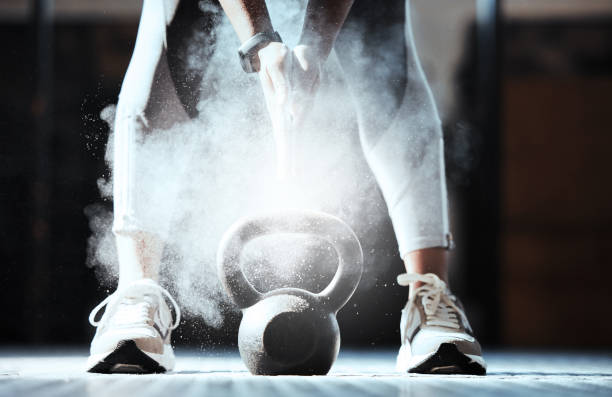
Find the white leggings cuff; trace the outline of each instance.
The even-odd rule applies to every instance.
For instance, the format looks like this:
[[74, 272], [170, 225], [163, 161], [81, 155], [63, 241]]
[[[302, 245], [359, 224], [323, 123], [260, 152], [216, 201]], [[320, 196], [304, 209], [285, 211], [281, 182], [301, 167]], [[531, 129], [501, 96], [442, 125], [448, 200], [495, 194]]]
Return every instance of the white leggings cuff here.
[[440, 236], [425, 236], [403, 241], [398, 241], [400, 253], [400, 256], [404, 261], [407, 255], [414, 251], [430, 248], [437, 248], [454, 249], [454, 244], [452, 235], [450, 233]]
[[167, 230], [160, 230], [164, 228], [157, 228], [149, 227], [139, 221], [138, 217], [131, 215], [115, 215], [112, 230], [115, 235], [132, 236], [143, 234], [149, 234], [155, 236], [160, 239], [165, 240], [168, 235]]

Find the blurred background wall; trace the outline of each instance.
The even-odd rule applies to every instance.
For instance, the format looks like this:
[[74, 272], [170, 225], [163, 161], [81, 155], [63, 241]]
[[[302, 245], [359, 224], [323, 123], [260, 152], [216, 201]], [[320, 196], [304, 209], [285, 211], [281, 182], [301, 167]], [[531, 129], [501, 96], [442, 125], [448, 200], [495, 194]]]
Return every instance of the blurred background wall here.
[[[453, 254], [452, 285], [467, 306], [470, 319], [485, 345], [565, 347], [610, 347], [612, 320], [608, 306], [612, 259], [607, 252], [612, 243], [612, 189], [609, 184], [612, 132], [609, 121], [612, 107], [612, 2], [601, 0], [507, 0], [500, 3], [498, 20], [486, 16], [491, 0], [414, 0], [413, 18], [418, 48], [445, 125], [452, 218], [458, 245]], [[0, 41], [3, 54], [0, 64], [0, 295], [6, 311], [0, 326], [0, 344], [86, 344], [94, 332], [87, 322], [88, 311], [110, 291], [98, 286], [94, 270], [86, 266], [89, 225], [83, 209], [93, 203], [111, 206], [100, 199], [96, 180], [108, 172], [103, 159], [109, 129], [98, 114], [106, 105], [115, 103], [134, 43], [140, 8], [140, 1], [55, 0], [48, 1], [3, 0], [0, 4]], [[403, 270], [399, 257], [371, 289], [359, 291], [339, 317], [345, 343], [356, 346], [397, 345], [399, 314], [407, 292], [394, 284], [395, 276]], [[180, 330], [176, 343], [193, 345], [234, 344], [238, 318], [230, 315], [223, 329], [210, 329], [194, 318]]]

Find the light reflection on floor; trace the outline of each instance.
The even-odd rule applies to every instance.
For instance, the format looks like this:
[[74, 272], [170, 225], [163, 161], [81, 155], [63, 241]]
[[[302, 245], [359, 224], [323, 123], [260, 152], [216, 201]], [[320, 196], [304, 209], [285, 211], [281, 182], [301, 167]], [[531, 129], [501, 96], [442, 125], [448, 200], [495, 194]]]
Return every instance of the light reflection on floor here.
[[286, 396], [290, 397], [313, 396], [383, 396], [387, 397], [421, 395], [443, 396], [514, 395], [546, 395], [563, 396], [567, 395], [612, 396], [612, 353], [544, 353], [490, 352], [485, 355], [489, 366], [488, 375], [484, 377], [467, 376], [411, 375], [398, 374], [394, 370], [395, 351], [350, 350], [342, 352], [330, 375], [323, 377], [270, 377], [252, 376], [245, 369], [237, 353], [203, 352], [181, 350], [177, 351], [177, 367], [174, 372], [164, 375], [100, 375], [83, 373], [85, 351], [65, 350], [42, 351], [6, 349], [0, 349], [0, 396], [130, 396], [198, 397], [207, 396]]

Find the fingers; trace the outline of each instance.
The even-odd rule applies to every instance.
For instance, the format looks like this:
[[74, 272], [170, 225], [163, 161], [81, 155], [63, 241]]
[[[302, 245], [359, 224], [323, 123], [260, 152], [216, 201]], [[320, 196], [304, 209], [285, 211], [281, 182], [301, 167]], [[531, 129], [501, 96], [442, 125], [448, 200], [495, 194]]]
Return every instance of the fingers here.
[[287, 102], [289, 91], [288, 73], [290, 64], [289, 51], [285, 44], [275, 42], [269, 44], [258, 52], [260, 63], [260, 76], [263, 84], [265, 84], [264, 91], [266, 89], [275, 103], [281, 105]]
[[273, 97], [274, 99], [274, 86], [271, 79], [266, 70], [262, 70], [257, 74], [259, 75], [267, 105], [270, 106], [274, 102]]
[[277, 104], [282, 105], [287, 101], [288, 93], [289, 90], [288, 85], [287, 74], [284, 68], [285, 63], [282, 60], [281, 63], [271, 65], [271, 67], [267, 69], [267, 73], [273, 85], [273, 88], [277, 103]]
[[311, 106], [320, 83], [320, 59], [312, 49], [303, 45], [297, 45], [292, 52], [293, 58], [291, 74], [292, 93], [291, 96], [291, 111], [294, 122], [300, 124], [305, 117], [306, 112]]
[[308, 71], [310, 66], [308, 60], [307, 54], [308, 50], [306, 46], [302, 45], [298, 45], [293, 49], [292, 53], [294, 60], [298, 63], [293, 65], [295, 66], [299, 66], [303, 71]]
[[320, 79], [318, 75], [313, 80], [308, 82], [308, 85], [302, 88], [299, 93], [292, 94], [291, 107], [291, 115], [293, 120], [296, 125], [300, 125], [306, 116], [307, 112], [312, 106], [319, 85]]
[[305, 114], [312, 104], [316, 92], [320, 83], [320, 72], [322, 60], [315, 50], [305, 45], [298, 45], [291, 51], [282, 43], [273, 42], [258, 51], [260, 66], [259, 74], [266, 101], [274, 126], [280, 125], [284, 119], [283, 113], [289, 111], [294, 124], [302, 122]]

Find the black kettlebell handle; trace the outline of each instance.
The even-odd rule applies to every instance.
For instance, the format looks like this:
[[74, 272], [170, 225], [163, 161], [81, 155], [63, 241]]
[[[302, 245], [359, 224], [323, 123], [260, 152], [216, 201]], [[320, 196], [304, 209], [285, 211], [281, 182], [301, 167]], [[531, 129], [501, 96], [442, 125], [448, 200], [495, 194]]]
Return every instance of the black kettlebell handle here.
[[249, 241], [266, 235], [282, 233], [293, 233], [313, 235], [323, 239], [330, 243], [336, 250], [338, 257], [338, 268], [330, 284], [316, 296], [334, 312], [343, 307], [353, 294], [361, 278], [363, 266], [363, 254], [359, 241], [351, 228], [338, 218], [321, 212], [302, 210], [287, 210], [278, 212], [240, 219], [227, 230], [221, 241], [217, 257], [217, 262], [220, 280], [233, 301], [238, 307], [242, 309], [252, 306], [265, 296], [257, 291], [246, 278], [240, 266], [240, 260], [241, 252]]

